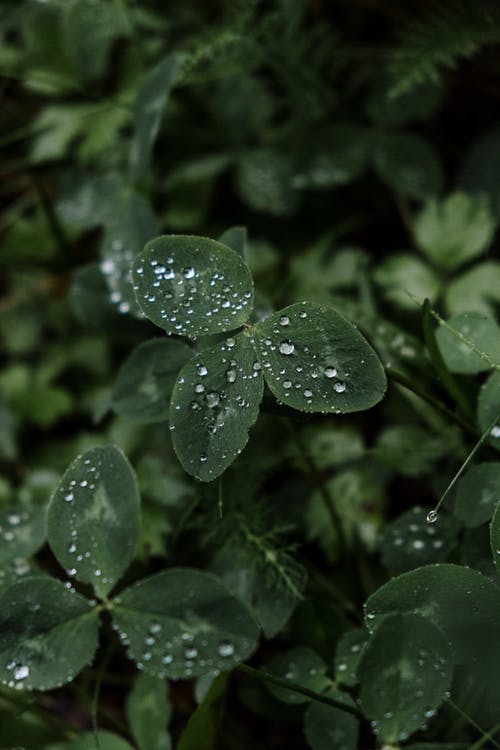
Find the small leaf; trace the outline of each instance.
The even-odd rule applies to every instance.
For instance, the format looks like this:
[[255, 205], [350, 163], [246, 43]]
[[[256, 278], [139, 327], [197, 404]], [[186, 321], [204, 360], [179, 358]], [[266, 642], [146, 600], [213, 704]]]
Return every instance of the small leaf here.
[[5, 567], [14, 560], [29, 557], [39, 549], [45, 541], [46, 536], [45, 529], [45, 509], [36, 507], [24, 510], [14, 507], [10, 509], [4, 509], [0, 511], [0, 567]]
[[171, 91], [177, 79], [184, 56], [177, 53], [168, 53], [159, 64], [147, 73], [142, 82], [138, 92], [135, 104], [135, 130], [130, 149], [130, 169], [134, 180], [140, 179], [149, 169], [152, 151], [160, 126], [163, 113]]
[[490, 520], [500, 499], [500, 462], [486, 462], [478, 464], [469, 470], [457, 483], [454, 511], [455, 516], [463, 522], [469, 528], [480, 526]]
[[414, 506], [387, 525], [382, 542], [382, 561], [391, 574], [395, 575], [429, 563], [441, 562], [447, 559], [451, 551], [457, 546], [459, 526], [453, 517], [440, 513], [438, 524], [428, 524], [425, 519], [429, 509], [425, 509], [419, 506]]
[[14, 584], [0, 595], [0, 680], [11, 688], [35, 690], [49, 690], [60, 686], [73, 679], [92, 659], [97, 646], [98, 612], [81, 596], [71, 592], [60, 582], [47, 577], [28, 577]]
[[299, 194], [292, 186], [293, 171], [290, 156], [283, 152], [270, 148], [257, 148], [241, 156], [237, 166], [236, 181], [236, 186], [243, 202], [252, 210], [280, 217], [292, 215], [298, 208]]
[[456, 315], [463, 312], [474, 312], [493, 317], [500, 302], [500, 263], [493, 261], [478, 264], [466, 271], [457, 278], [452, 280], [446, 289], [445, 298], [447, 308], [450, 315]]
[[[346, 712], [319, 702], [312, 701], [305, 712], [304, 717], [304, 731], [308, 744], [312, 750], [355, 750], [358, 746], [358, 722], [355, 717]], [[339, 695], [338, 691], [331, 690], [326, 695], [346, 702], [345, 694]]]
[[361, 176], [367, 167], [370, 149], [369, 131], [353, 123], [337, 123], [326, 131], [311, 130], [311, 136], [304, 146], [303, 153], [299, 156], [292, 182], [293, 187], [299, 189], [322, 189], [334, 187], [352, 182]]
[[[479, 313], [462, 313], [449, 319], [447, 323], [454, 331], [444, 326], [439, 327], [436, 332], [436, 339], [443, 358], [448, 368], [453, 372], [464, 374], [474, 374], [485, 371], [491, 368], [492, 362], [500, 364], [500, 328], [495, 320]], [[489, 359], [481, 357], [468, 342], [472, 344], [475, 348], [486, 355]], [[453, 332], [458, 331], [462, 338]]]
[[[477, 418], [480, 429], [484, 432], [492, 423], [500, 411], [500, 371], [493, 371], [483, 385], [480, 390], [478, 399]], [[490, 434], [490, 444], [500, 450], [500, 419], [497, 424], [492, 427]]]
[[190, 348], [182, 342], [177, 340], [153, 339], [141, 344], [131, 353], [119, 370], [112, 394], [112, 408], [120, 415], [134, 422], [143, 423], [159, 422], [168, 420], [171, 392], [180, 369], [184, 366], [192, 354]]
[[[287, 679], [305, 688], [321, 693], [331, 682], [326, 675], [326, 665], [318, 654], [307, 646], [297, 646], [285, 653], [276, 655], [268, 664], [268, 671], [282, 678]], [[292, 690], [267, 684], [269, 691], [277, 698], [283, 702], [290, 704], [302, 704], [310, 700], [308, 697]]]
[[167, 686], [165, 681], [142, 672], [136, 678], [132, 689], [127, 700], [127, 715], [133, 736], [139, 750], [171, 750], [171, 741], [166, 729], [171, 713], [171, 708], [167, 695]]
[[235, 226], [228, 229], [218, 238], [218, 242], [227, 245], [243, 259], [245, 259], [245, 251], [247, 239], [247, 231], [246, 227], [240, 226]]
[[491, 524], [490, 531], [491, 551], [492, 549], [493, 558], [497, 572], [500, 572], [500, 501], [496, 507]]
[[253, 300], [253, 285], [248, 267], [236, 253], [225, 245], [210, 239], [183, 235], [161, 236], [149, 242], [133, 264], [133, 279], [138, 303], [145, 315], [169, 333], [192, 336], [233, 330], [246, 322], [251, 312]]
[[135, 477], [125, 456], [117, 447], [110, 445], [92, 449], [79, 456], [66, 471], [50, 502], [48, 512], [48, 535], [49, 543], [55, 555], [68, 574], [83, 582], [92, 584], [98, 596], [105, 597], [122, 575], [134, 556], [139, 532], [139, 497]]
[[318, 411], [344, 413], [367, 409], [379, 402], [385, 393], [386, 381], [384, 370], [376, 354], [355, 326], [334, 310], [304, 302], [289, 306], [256, 325], [254, 329], [254, 342], [263, 370], [265, 380], [275, 396], [286, 405], [303, 411], [314, 412]]
[[397, 254], [389, 257], [378, 265], [374, 274], [375, 281], [382, 289], [382, 293], [387, 300], [401, 309], [414, 311], [415, 305], [413, 297], [420, 299], [428, 299], [433, 303], [438, 296], [440, 289], [440, 281], [431, 269], [417, 257], [407, 254]]
[[365, 644], [369, 637], [368, 631], [364, 628], [355, 628], [345, 632], [338, 641], [335, 656], [335, 671], [336, 681], [341, 684], [351, 687], [358, 683], [357, 672], [357, 667]]
[[263, 381], [262, 374], [255, 361], [255, 354], [247, 336], [242, 333], [196, 355], [182, 369], [173, 390], [170, 411], [170, 423], [174, 449], [186, 471], [204, 481], [211, 481], [221, 474], [241, 452], [248, 440], [248, 431], [257, 418], [263, 393]]
[[383, 181], [396, 192], [417, 199], [424, 199], [440, 193], [443, 180], [442, 168], [434, 148], [424, 139], [417, 135], [384, 133], [377, 136], [374, 141], [373, 160], [375, 170]]
[[414, 225], [416, 244], [438, 267], [448, 271], [454, 270], [478, 255], [487, 248], [492, 239], [495, 227], [495, 223], [484, 198], [472, 196], [457, 191], [441, 201], [431, 200], [416, 218]]
[[396, 614], [384, 619], [364, 648], [358, 668], [358, 677], [361, 683], [360, 700], [365, 715], [375, 723], [374, 727], [384, 742], [395, 743], [404, 740], [432, 715], [441, 703], [451, 684], [452, 672], [450, 651], [445, 636], [436, 626], [419, 615], [409, 614]]
[[221, 735], [225, 701], [227, 689], [228, 675], [223, 674], [218, 676], [212, 683], [202, 702], [191, 715], [186, 726], [179, 739], [176, 750], [218, 750], [221, 746]]
[[177, 568], [154, 575], [125, 590], [115, 602], [112, 615], [115, 624], [121, 633], [121, 637], [129, 646], [129, 655], [148, 672], [159, 677], [168, 677], [174, 679], [196, 677], [215, 670], [230, 670], [237, 663], [245, 659], [254, 651], [258, 634], [258, 628], [244, 605], [233, 596], [215, 576], [196, 570]]

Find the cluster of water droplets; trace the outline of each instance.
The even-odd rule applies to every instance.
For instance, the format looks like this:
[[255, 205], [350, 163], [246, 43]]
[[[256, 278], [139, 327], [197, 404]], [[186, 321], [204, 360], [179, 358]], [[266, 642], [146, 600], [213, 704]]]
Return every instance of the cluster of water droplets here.
[[303, 337], [287, 336], [287, 328], [293, 323], [292, 316], [296, 316], [298, 322], [304, 322], [308, 316], [306, 308], [280, 315], [270, 334], [259, 339], [259, 346], [264, 370], [272, 374], [273, 381], [281, 385], [284, 402], [297, 392], [305, 399], [308, 405], [322, 401], [326, 408], [331, 402], [332, 390], [337, 394], [344, 394], [348, 389], [348, 372], [343, 371], [333, 352], [319, 352], [311, 351], [308, 345], [303, 343]]
[[16, 689], [23, 689], [25, 681], [30, 676], [30, 666], [26, 663], [15, 660], [12, 660], [7, 663], [5, 669], [12, 677], [6, 681], [8, 687]]
[[16, 539], [23, 536], [26, 532], [26, 526], [30, 523], [31, 517], [29, 513], [25, 511], [17, 511], [15, 512], [10, 512], [3, 516], [0, 526], [0, 539], [7, 544], [15, 543]]
[[120, 313], [125, 314], [131, 311], [131, 305], [128, 297], [132, 295], [132, 282], [131, 265], [134, 259], [134, 252], [129, 248], [125, 247], [122, 241], [118, 239], [113, 239], [109, 244], [104, 257], [100, 265], [101, 271], [105, 277], [110, 293], [110, 300], [117, 308]]
[[[440, 552], [446, 553], [447, 549], [444, 536], [445, 530], [433, 525], [437, 517], [436, 511], [429, 511], [426, 517], [423, 507], [415, 506], [404, 514], [400, 519], [396, 520], [386, 533], [386, 544], [393, 548], [399, 557], [403, 554], [408, 555], [409, 559], [419, 559], [423, 562], [441, 558]], [[386, 548], [384, 555], [388, 553]], [[427, 523], [422, 522], [426, 519]]]
[[[134, 288], [138, 296], [141, 306], [155, 322], [171, 333], [186, 335], [193, 333], [210, 333], [216, 330], [227, 330], [236, 327], [247, 318], [251, 308], [253, 293], [243, 281], [235, 281], [222, 271], [220, 258], [211, 253], [202, 253], [197, 247], [189, 255], [197, 259], [187, 265], [173, 253], [169, 255], [158, 251], [157, 256], [149, 254], [136, 265]], [[248, 310], [248, 314], [242, 314], [243, 310]]]

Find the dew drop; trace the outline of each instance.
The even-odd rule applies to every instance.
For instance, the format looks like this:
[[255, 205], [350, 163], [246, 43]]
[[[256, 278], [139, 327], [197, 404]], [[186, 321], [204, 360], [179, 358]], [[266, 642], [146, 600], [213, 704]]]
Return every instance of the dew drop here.
[[288, 316], [284, 315], [280, 317], [279, 322], [281, 326], [288, 326], [290, 322], [290, 320]]
[[324, 373], [327, 378], [332, 378], [336, 376], [337, 374], [337, 370], [334, 366], [329, 366], [325, 368]]
[[195, 275], [195, 269], [192, 267], [188, 267], [183, 270], [183, 275], [184, 273], [185, 278], [190, 279], [194, 277]]
[[197, 372], [199, 376], [206, 376], [208, 373], [208, 371], [205, 365], [203, 365], [201, 364], [197, 366]]
[[222, 641], [219, 645], [218, 649], [218, 653], [223, 657], [228, 657], [234, 655], [234, 645], [227, 641]]
[[427, 523], [431, 524], [436, 522], [438, 518], [438, 514], [436, 510], [433, 510], [429, 511], [426, 517], [426, 519]]
[[13, 675], [15, 680], [20, 681], [25, 679], [29, 676], [30, 670], [30, 668], [26, 665], [21, 665], [16, 667], [14, 671], [14, 675]]
[[280, 343], [279, 348], [280, 353], [286, 355], [291, 355], [294, 351], [295, 347], [293, 343], [291, 341], [287, 340]]
[[337, 393], [341, 393], [345, 392], [346, 388], [346, 384], [341, 381], [339, 381], [334, 384], [334, 389]]

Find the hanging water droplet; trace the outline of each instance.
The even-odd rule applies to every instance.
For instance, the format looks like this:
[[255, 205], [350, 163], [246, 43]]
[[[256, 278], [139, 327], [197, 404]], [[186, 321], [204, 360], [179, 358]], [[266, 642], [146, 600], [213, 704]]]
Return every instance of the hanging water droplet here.
[[279, 348], [280, 353], [286, 355], [291, 355], [294, 351], [295, 347], [293, 343], [291, 341], [287, 340], [280, 343]]
[[436, 522], [438, 518], [438, 514], [436, 510], [433, 510], [429, 511], [426, 517], [426, 519], [427, 523], [431, 524]]

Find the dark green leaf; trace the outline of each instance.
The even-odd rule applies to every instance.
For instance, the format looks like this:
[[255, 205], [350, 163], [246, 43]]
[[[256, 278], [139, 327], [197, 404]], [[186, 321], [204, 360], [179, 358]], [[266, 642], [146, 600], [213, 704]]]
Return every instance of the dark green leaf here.
[[490, 534], [491, 548], [495, 565], [498, 573], [500, 569], [500, 501], [496, 507], [492, 520], [490, 530]]
[[295, 173], [292, 179], [292, 186], [299, 189], [309, 188], [318, 189], [329, 188], [349, 183], [360, 177], [367, 167], [370, 150], [369, 135], [365, 129], [353, 123], [338, 123], [325, 132], [313, 130], [311, 139], [306, 142], [303, 154], [299, 155]]
[[444, 634], [431, 622], [420, 615], [410, 614], [395, 614], [383, 620], [365, 646], [358, 667], [358, 677], [361, 683], [360, 700], [365, 715], [372, 720], [372, 726], [384, 742], [395, 743], [405, 740], [423, 724], [438, 708], [451, 685], [452, 673], [450, 650]]
[[355, 326], [334, 310], [306, 302], [289, 306], [256, 325], [253, 332], [255, 345], [267, 384], [275, 396], [286, 405], [304, 411], [315, 411], [343, 413], [367, 409], [379, 402], [385, 393], [386, 381], [384, 370], [376, 354]]
[[[451, 318], [447, 321], [452, 330], [442, 325], [436, 332], [436, 339], [443, 358], [448, 368], [453, 372], [464, 374], [473, 374], [485, 371], [491, 368], [492, 363], [500, 363], [500, 328], [495, 320], [479, 313], [461, 313]], [[484, 353], [486, 357], [482, 358], [478, 352]]]
[[[307, 708], [304, 715], [304, 733], [311, 750], [356, 750], [358, 743], [358, 722], [355, 717], [348, 713], [318, 702], [312, 701]], [[338, 700], [346, 701], [346, 695], [333, 691], [326, 694]]]
[[357, 672], [357, 667], [365, 644], [368, 639], [369, 635], [368, 631], [363, 628], [355, 628], [345, 632], [338, 641], [335, 656], [335, 671], [336, 681], [340, 684], [349, 686], [353, 686], [358, 683]]
[[36, 508], [24, 509], [14, 507], [0, 510], [0, 567], [4, 567], [15, 560], [29, 557], [39, 549], [45, 541], [46, 536], [45, 529], [45, 508]]
[[[90, 732], [83, 734], [75, 740], [64, 744], [64, 750], [132, 750], [131, 745], [122, 738], [115, 734], [105, 730], [101, 730], [96, 733]], [[60, 750], [58, 745], [56, 750]]]
[[218, 239], [219, 242], [228, 246], [242, 258], [245, 260], [245, 254], [247, 239], [247, 231], [246, 227], [240, 226], [235, 226], [226, 230]]
[[91, 583], [99, 597], [106, 596], [127, 568], [135, 553], [139, 530], [139, 515], [140, 503], [136, 480], [130, 465], [121, 450], [113, 445], [90, 450], [79, 456], [68, 468], [51, 500], [48, 511], [48, 535], [49, 543], [55, 555], [68, 574], [85, 583]]
[[244, 605], [235, 598], [214, 575], [195, 570], [178, 568], [154, 575], [125, 590], [115, 602], [112, 616], [122, 638], [129, 647], [129, 655], [148, 672], [159, 677], [167, 676], [174, 679], [196, 677], [214, 670], [229, 670], [237, 663], [247, 658], [255, 650], [258, 628]]
[[447, 308], [450, 315], [455, 315], [465, 312], [476, 312], [493, 318], [500, 302], [500, 263], [493, 261], [481, 263], [466, 271], [457, 278], [452, 280], [446, 289], [445, 298]]
[[500, 463], [491, 462], [477, 464], [458, 480], [454, 509], [454, 515], [468, 527], [477, 527], [490, 520], [497, 505], [500, 500]]
[[129, 356], [119, 370], [112, 394], [112, 407], [119, 414], [132, 421], [140, 423], [150, 423], [168, 420], [171, 392], [180, 369], [186, 364], [192, 354], [190, 348], [182, 342], [177, 340], [154, 339], [141, 343]]
[[395, 575], [429, 563], [445, 561], [458, 543], [458, 536], [459, 526], [453, 517], [440, 513], [438, 524], [427, 524], [426, 517], [429, 509], [425, 509], [419, 506], [414, 506], [387, 525], [382, 542], [382, 560], [391, 574]]
[[0, 598], [0, 678], [3, 683], [19, 689], [38, 690], [50, 690], [72, 680], [92, 659], [97, 645], [98, 613], [86, 599], [68, 590], [62, 583], [42, 576], [25, 578], [4, 591]]
[[227, 686], [228, 676], [223, 674], [217, 677], [213, 682], [208, 692], [201, 703], [191, 716], [179, 740], [176, 750], [219, 750], [220, 746], [224, 708]]
[[152, 151], [160, 126], [163, 113], [172, 89], [178, 76], [183, 59], [182, 55], [175, 53], [168, 53], [157, 66], [147, 73], [139, 89], [135, 104], [135, 130], [130, 149], [130, 164], [132, 179], [139, 180], [149, 169]]
[[137, 676], [127, 700], [127, 715], [132, 734], [139, 750], [169, 750], [172, 746], [166, 727], [170, 718], [171, 708], [167, 695], [167, 685], [164, 680], [142, 673]]
[[425, 140], [419, 136], [407, 134], [382, 134], [375, 137], [374, 144], [373, 159], [375, 170], [383, 181], [396, 192], [417, 199], [425, 199], [440, 193], [443, 180], [442, 168], [434, 148]]
[[191, 236], [172, 235], [159, 237], [148, 243], [134, 263], [133, 277], [138, 303], [145, 315], [169, 333], [194, 336], [232, 330], [246, 323], [251, 312], [253, 300], [253, 285], [248, 267], [236, 253], [225, 245], [210, 239]]
[[437, 299], [440, 289], [440, 281], [433, 271], [417, 257], [407, 254], [397, 254], [391, 256], [378, 265], [375, 271], [374, 277], [386, 299], [400, 308], [413, 311], [415, 307], [414, 297], [420, 300], [428, 298], [432, 303]]
[[[494, 371], [488, 378], [482, 386], [479, 393], [478, 402], [477, 419], [481, 431], [485, 431], [493, 422], [500, 412], [500, 372]], [[491, 428], [490, 437], [490, 442], [495, 448], [500, 449], [500, 418], [498, 423]]]
[[[326, 675], [326, 665], [318, 654], [307, 646], [296, 646], [287, 652], [275, 655], [268, 665], [268, 671], [280, 677], [291, 681], [305, 688], [321, 693], [331, 682]], [[273, 695], [283, 702], [291, 704], [302, 704], [311, 699], [295, 691], [273, 685], [269, 683], [267, 687]]]
[[170, 424], [174, 449], [187, 472], [204, 481], [211, 481], [221, 474], [241, 452], [248, 440], [248, 431], [257, 418], [263, 393], [263, 377], [256, 364], [254, 351], [245, 332], [211, 348], [200, 352], [186, 364], [180, 373], [173, 390], [170, 412]]

